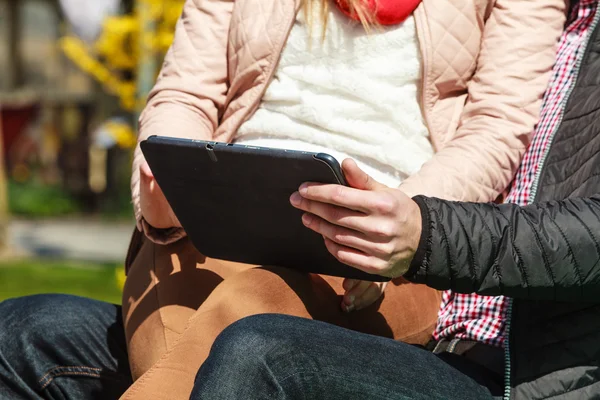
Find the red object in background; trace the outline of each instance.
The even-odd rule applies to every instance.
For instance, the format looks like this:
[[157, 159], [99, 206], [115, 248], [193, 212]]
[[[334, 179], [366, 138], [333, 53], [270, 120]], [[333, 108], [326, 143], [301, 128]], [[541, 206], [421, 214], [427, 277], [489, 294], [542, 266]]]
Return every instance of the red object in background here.
[[19, 106], [14, 106], [3, 104], [0, 108], [0, 122], [2, 130], [2, 134], [4, 155], [4, 159], [8, 161], [8, 154], [12, 146], [25, 129], [30, 121], [34, 119], [38, 108], [35, 104], [27, 104]]
[[[393, 25], [402, 23], [408, 18], [421, 2], [423, 0], [363, 0], [374, 14], [376, 22], [382, 25]], [[355, 20], [359, 20], [358, 16], [351, 14], [346, 0], [336, 0], [338, 8], [346, 15]]]

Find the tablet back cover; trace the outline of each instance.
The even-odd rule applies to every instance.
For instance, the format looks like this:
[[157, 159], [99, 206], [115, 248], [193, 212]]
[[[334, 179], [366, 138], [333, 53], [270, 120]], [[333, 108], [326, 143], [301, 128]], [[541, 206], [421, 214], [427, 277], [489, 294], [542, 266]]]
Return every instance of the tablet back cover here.
[[302, 212], [289, 205], [289, 197], [303, 182], [341, 183], [328, 164], [315, 158], [313, 153], [309, 153], [228, 145], [220, 143], [210, 144], [194, 141], [154, 137], [142, 143], [142, 150], [160, 187], [196, 248], [205, 256], [257, 265], [283, 266], [307, 272], [369, 280], [386, 280], [384, 278], [364, 273], [339, 262], [326, 249], [322, 236], [306, 228], [301, 221]]

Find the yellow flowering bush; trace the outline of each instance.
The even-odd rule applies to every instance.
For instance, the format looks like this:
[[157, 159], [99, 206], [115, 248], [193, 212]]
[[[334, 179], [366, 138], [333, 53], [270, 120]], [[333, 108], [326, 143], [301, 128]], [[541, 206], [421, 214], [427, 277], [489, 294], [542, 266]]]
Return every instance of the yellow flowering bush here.
[[[101, 35], [91, 46], [75, 36], [67, 36], [61, 39], [60, 45], [65, 55], [80, 68], [102, 84], [105, 90], [119, 98], [122, 107], [128, 111], [139, 110], [144, 99], [139, 99], [134, 80], [124, 80], [122, 76], [131, 76], [135, 78], [140, 58], [140, 37], [144, 38], [145, 47], [149, 47], [155, 57], [160, 58], [165, 54], [173, 40], [175, 25], [181, 13], [184, 0], [139, 0], [137, 9], [144, 6], [148, 12], [142, 14], [150, 21], [140, 18], [141, 13], [135, 12], [129, 15], [106, 17]], [[150, 24], [155, 28], [148, 32], [142, 32], [142, 24]]]

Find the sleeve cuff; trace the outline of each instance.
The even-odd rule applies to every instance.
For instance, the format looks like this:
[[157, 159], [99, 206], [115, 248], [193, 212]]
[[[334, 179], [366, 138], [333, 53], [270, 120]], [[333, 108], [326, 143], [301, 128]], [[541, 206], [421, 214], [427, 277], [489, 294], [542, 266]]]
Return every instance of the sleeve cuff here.
[[426, 197], [422, 196], [416, 196], [412, 198], [417, 204], [419, 206], [422, 220], [422, 225], [419, 245], [412, 260], [408, 271], [403, 276], [408, 280], [417, 283], [425, 283], [426, 273], [426, 268], [427, 256], [431, 250], [431, 222], [429, 210], [426, 203]]
[[138, 221], [138, 226], [148, 239], [157, 244], [163, 245], [167, 245], [175, 242], [186, 236], [184, 229], [176, 227], [165, 229], [159, 229], [155, 228], [150, 225], [142, 218], [142, 219]]

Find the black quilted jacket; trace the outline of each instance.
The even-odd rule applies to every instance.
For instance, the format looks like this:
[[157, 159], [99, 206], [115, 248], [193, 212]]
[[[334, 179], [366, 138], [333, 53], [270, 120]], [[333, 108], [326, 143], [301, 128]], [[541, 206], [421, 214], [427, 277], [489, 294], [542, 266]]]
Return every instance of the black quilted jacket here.
[[580, 60], [578, 77], [563, 105], [562, 122], [554, 133], [551, 145], [542, 160], [542, 166], [534, 184], [534, 203], [528, 206], [458, 203], [423, 197], [415, 198], [421, 208], [424, 228], [420, 247], [406, 278], [442, 290], [450, 289], [462, 293], [476, 292], [485, 295], [504, 295], [512, 297], [509, 314], [509, 337], [506, 353], [506, 398], [521, 399], [559, 399], [563, 400], [600, 399], [600, 32], [598, 11], [585, 53]]

